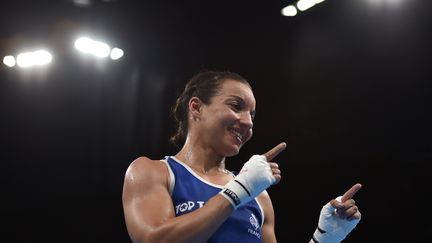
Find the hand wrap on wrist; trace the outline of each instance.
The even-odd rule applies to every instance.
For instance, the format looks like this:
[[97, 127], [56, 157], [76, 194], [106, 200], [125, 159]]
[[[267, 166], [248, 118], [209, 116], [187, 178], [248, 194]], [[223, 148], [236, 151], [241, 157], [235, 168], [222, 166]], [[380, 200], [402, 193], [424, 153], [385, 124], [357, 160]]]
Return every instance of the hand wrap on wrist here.
[[220, 193], [222, 195], [236, 208], [252, 200], [263, 191], [273, 184], [276, 180], [273, 174], [269, 164], [265, 156], [261, 155], [254, 155], [245, 163], [241, 170], [239, 174], [224, 187]]
[[[322, 208], [319, 219], [318, 226], [313, 235], [311, 242], [320, 243], [338, 243], [345, 239], [346, 236], [353, 230], [360, 220], [361, 219], [346, 220], [348, 219], [341, 219], [336, 213], [336, 209], [329, 202]], [[340, 196], [335, 199], [341, 203], [341, 196]]]

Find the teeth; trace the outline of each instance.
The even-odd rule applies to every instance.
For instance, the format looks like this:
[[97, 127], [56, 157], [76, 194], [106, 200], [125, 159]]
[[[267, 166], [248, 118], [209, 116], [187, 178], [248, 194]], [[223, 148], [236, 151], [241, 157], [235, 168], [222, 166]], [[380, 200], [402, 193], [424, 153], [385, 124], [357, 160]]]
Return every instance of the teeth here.
[[231, 132], [235, 134], [238, 141], [241, 142], [242, 142], [243, 137], [239, 132], [232, 129], [231, 128]]

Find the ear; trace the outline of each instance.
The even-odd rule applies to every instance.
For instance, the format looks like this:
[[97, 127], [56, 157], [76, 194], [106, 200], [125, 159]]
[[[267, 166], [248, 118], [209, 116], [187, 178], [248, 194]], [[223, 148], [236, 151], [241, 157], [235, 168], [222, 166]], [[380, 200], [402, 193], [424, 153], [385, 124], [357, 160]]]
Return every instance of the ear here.
[[192, 97], [189, 101], [188, 105], [189, 111], [189, 115], [190, 113], [191, 118], [195, 120], [200, 118], [201, 114], [202, 102], [198, 97]]

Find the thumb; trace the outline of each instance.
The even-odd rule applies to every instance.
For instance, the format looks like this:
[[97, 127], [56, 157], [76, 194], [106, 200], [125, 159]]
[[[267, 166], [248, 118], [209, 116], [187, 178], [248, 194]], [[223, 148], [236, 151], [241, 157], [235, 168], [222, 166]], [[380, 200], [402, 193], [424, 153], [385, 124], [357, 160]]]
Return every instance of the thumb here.
[[341, 202], [341, 200], [342, 196], [340, 196], [335, 199], [333, 199], [325, 205], [324, 206], [322, 209], [322, 214], [329, 216], [334, 215], [336, 211], [337, 210], [344, 206], [343, 205]]
[[337, 198], [330, 201], [329, 203], [333, 208], [334, 209], [338, 209], [342, 207], [343, 207], [342, 200], [341, 202], [342, 196], [338, 196]]
[[265, 156], [266, 160], [269, 161], [273, 160], [273, 158], [274, 158], [287, 147], [286, 143], [284, 142], [282, 142], [264, 154], [262, 155]]
[[[333, 199], [333, 200], [329, 202], [325, 205], [323, 207], [321, 211], [321, 215], [322, 214], [326, 216], [332, 216], [335, 212], [336, 209], [338, 205], [335, 205], [334, 203], [335, 199]], [[336, 202], [337, 204], [337, 201]]]

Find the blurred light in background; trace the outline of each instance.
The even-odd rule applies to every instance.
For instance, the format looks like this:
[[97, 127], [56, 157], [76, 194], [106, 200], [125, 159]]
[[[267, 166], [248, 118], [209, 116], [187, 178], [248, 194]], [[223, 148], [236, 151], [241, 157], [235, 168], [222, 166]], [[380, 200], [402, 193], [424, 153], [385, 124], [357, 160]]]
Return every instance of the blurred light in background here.
[[[124, 56], [124, 51], [121, 49], [116, 47], [111, 49], [109, 45], [103, 42], [93, 40], [87, 37], [81, 37], [76, 40], [74, 44], [76, 49], [84, 53], [87, 53], [100, 58], [105, 58], [109, 57], [113, 60], [118, 60]], [[15, 57], [12, 55], [8, 55], [3, 57], [3, 64], [9, 67], [15, 67], [16, 65], [21, 68], [27, 68], [35, 66], [41, 66], [46, 65], [52, 62], [53, 58], [52, 54], [46, 50], [40, 50], [29, 52], [24, 52], [19, 54]]]
[[116, 48], [111, 49], [109, 45], [103, 42], [94, 40], [90, 38], [86, 37], [81, 37], [76, 40], [74, 44], [76, 49], [84, 53], [87, 53], [95, 56], [101, 58], [105, 58], [109, 56], [114, 60], [121, 58], [124, 54], [123, 50]]
[[75, 42], [75, 45], [76, 49], [84, 53], [88, 53], [93, 55], [97, 57], [102, 57], [100, 58], [107, 57], [110, 53], [110, 49], [109, 45], [103, 42], [97, 41], [95, 41], [87, 37], [80, 37], [82, 38], [78, 38]]
[[[49, 64], [52, 60], [53, 58], [51, 54], [48, 51], [44, 50], [36, 50], [38, 51], [31, 52], [27, 52], [21, 53], [17, 56], [16, 61], [16, 62], [19, 67], [26, 68], [36, 66], [41, 66]], [[7, 58], [11, 61], [13, 59], [9, 58]]]
[[[294, 5], [290, 5], [282, 9], [281, 12], [283, 16], [291, 16], [289, 17], [296, 16], [297, 14], [297, 9], [301, 11], [304, 11], [312, 7], [317, 4], [322, 2], [326, 0], [300, 0]], [[392, 0], [395, 1], [401, 1], [399, 0]], [[371, 1], [373, 0], [369, 0]]]
[[90, 53], [97, 57], [103, 58], [108, 57], [110, 53], [110, 49], [109, 45], [103, 42], [97, 41], [93, 41], [92, 45], [93, 47], [91, 52]]
[[300, 11], [304, 11], [314, 6], [315, 4], [315, 0], [299, 0], [297, 3], [297, 7]]
[[123, 50], [119, 48], [114, 48], [111, 50], [110, 57], [112, 60], [116, 60], [122, 57], [124, 54]]
[[281, 10], [282, 15], [285, 16], [295, 16], [297, 14], [297, 10], [295, 6], [291, 5], [290, 5], [286, 7]]
[[88, 7], [92, 5], [92, 1], [90, 0], [73, 0], [74, 5], [78, 7]]
[[6, 55], [3, 59], [3, 63], [7, 66], [9, 67], [13, 67], [17, 64], [16, 63], [15, 57], [14, 57], [10, 55], [7, 56]]
[[80, 51], [86, 53], [90, 53], [91, 51], [92, 40], [89, 38], [85, 37], [81, 37], [77, 39], [74, 44], [75, 48]]

